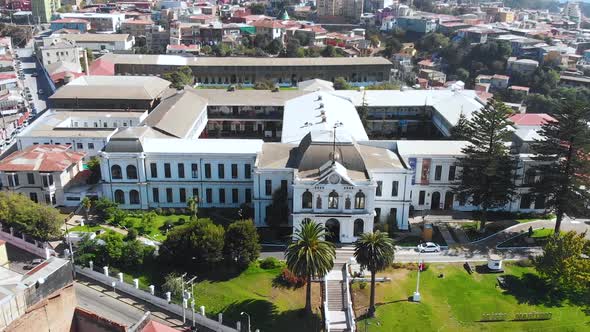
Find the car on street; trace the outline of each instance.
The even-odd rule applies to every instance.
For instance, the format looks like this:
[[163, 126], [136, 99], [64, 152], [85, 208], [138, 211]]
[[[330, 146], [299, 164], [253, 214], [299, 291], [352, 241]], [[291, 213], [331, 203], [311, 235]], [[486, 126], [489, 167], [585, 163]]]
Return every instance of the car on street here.
[[43, 89], [39, 89], [38, 92], [39, 95], [43, 95], [44, 94], [44, 90]]
[[39, 75], [35, 72], [32, 74], [31, 75], [32, 77], [36, 77]]
[[440, 246], [432, 242], [424, 242], [426, 243], [422, 243], [417, 246], [417, 250], [422, 253], [429, 252], [439, 252], [441, 251]]

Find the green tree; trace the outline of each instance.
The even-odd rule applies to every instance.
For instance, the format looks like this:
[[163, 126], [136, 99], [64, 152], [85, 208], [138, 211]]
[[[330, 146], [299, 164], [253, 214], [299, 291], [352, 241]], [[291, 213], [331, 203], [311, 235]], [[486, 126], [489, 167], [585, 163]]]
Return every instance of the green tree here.
[[273, 39], [267, 46], [264, 50], [271, 54], [279, 54], [283, 49], [283, 43], [278, 39]]
[[377, 272], [382, 271], [388, 267], [393, 263], [395, 252], [394, 244], [393, 240], [388, 237], [387, 233], [383, 233], [378, 230], [373, 233], [363, 233], [355, 243], [354, 257], [361, 267], [361, 269], [367, 269], [371, 274], [371, 280], [370, 303], [368, 313], [370, 317], [374, 316], [375, 310], [375, 277]]
[[510, 110], [501, 102], [492, 99], [487, 105], [480, 110], [473, 113], [468, 123], [468, 138], [469, 144], [462, 151], [464, 156], [459, 159], [457, 164], [462, 170], [459, 175], [459, 185], [454, 187], [454, 191], [462, 202], [468, 201], [481, 209], [481, 229], [485, 226], [487, 210], [495, 208], [501, 208], [507, 204], [515, 193], [514, 174], [516, 166], [515, 160], [510, 154], [506, 143], [510, 142], [512, 133], [510, 127], [511, 123], [507, 118], [510, 114]]
[[179, 90], [183, 89], [186, 85], [193, 86], [193, 74], [191, 68], [188, 66], [183, 66], [172, 72], [168, 72], [163, 74], [163, 78], [171, 82], [171, 86], [176, 89]]
[[533, 259], [534, 265], [539, 274], [547, 279], [554, 288], [574, 293], [583, 293], [587, 296], [590, 289], [590, 258], [590, 242], [585, 238], [585, 234], [577, 234], [574, 232], [570, 232], [563, 234], [559, 234], [551, 237], [544, 247], [542, 255]]
[[90, 171], [90, 175], [88, 178], [87, 183], [90, 184], [96, 184], [101, 179], [100, 160], [98, 157], [94, 156], [89, 159], [87, 163], [88, 170]]
[[298, 40], [294, 38], [291, 38], [287, 43], [287, 45], [284, 51], [284, 56], [287, 57], [298, 57], [299, 55], [299, 51], [301, 46]]
[[266, 220], [268, 225], [273, 227], [277, 227], [288, 222], [289, 213], [288, 196], [288, 192], [283, 188], [279, 188], [273, 192], [272, 197], [272, 202], [268, 209], [267, 217]]
[[313, 47], [309, 47], [304, 50], [305, 56], [306, 57], [319, 57], [321, 56], [321, 52], [319, 47], [311, 46]]
[[58, 238], [62, 234], [61, 227], [64, 221], [57, 210], [50, 206], [33, 202], [27, 197], [21, 194], [0, 192], [0, 219], [8, 224], [9, 227], [13, 227], [17, 230], [42, 241], [46, 241]]
[[306, 298], [305, 311], [310, 314], [312, 313], [311, 300], [311, 282], [312, 278], [319, 278], [323, 277], [331, 270], [334, 265], [335, 255], [335, 249], [333, 244], [324, 240], [326, 233], [325, 228], [320, 224], [311, 221], [301, 225], [301, 228], [295, 231], [293, 240], [286, 250], [285, 254], [287, 267], [298, 277], [306, 279]]
[[224, 250], [228, 258], [232, 261], [236, 261], [240, 266], [245, 267], [258, 258], [261, 247], [259, 243], [259, 238], [257, 230], [252, 220], [239, 220], [229, 225], [225, 233], [225, 246]]
[[389, 58], [394, 54], [399, 52], [403, 47], [403, 45], [399, 39], [394, 36], [389, 36], [391, 37], [387, 38], [385, 44], [386, 44], [384, 52], [384, 56]]
[[459, 116], [459, 118], [456, 125], [452, 127], [451, 132], [451, 137], [456, 140], [465, 140], [469, 138], [470, 136], [469, 132], [470, 128], [469, 126], [469, 122], [463, 112], [461, 112]]
[[224, 238], [224, 230], [222, 226], [216, 225], [209, 219], [197, 219], [171, 229], [161, 248], [164, 257], [168, 258], [172, 262], [181, 265], [186, 264], [187, 257], [193, 258], [197, 264], [209, 265], [220, 262], [223, 258]]
[[81, 202], [81, 206], [83, 207], [85, 215], [85, 219], [86, 223], [89, 223], [89, 212], [92, 206], [92, 202], [89, 197], [85, 196], [82, 200]]
[[335, 90], [348, 90], [352, 88], [350, 84], [347, 82], [345, 78], [341, 77], [336, 77], [333, 85]]
[[123, 250], [124, 244], [122, 235], [111, 230], [102, 235], [102, 240], [104, 241], [103, 252], [104, 256], [103, 257], [104, 263], [111, 265], [116, 265], [120, 263], [123, 256]]
[[142, 265], [144, 261], [144, 249], [145, 245], [144, 245], [137, 240], [131, 240], [124, 243], [122, 249], [122, 254], [120, 263], [122, 267], [128, 268], [132, 268], [137, 267]]
[[339, 56], [339, 54], [337, 50], [334, 46], [330, 45], [327, 45], [321, 52], [321, 56], [324, 57], [335, 57]]
[[429, 33], [425, 35], [419, 40], [416, 43], [416, 47], [422, 52], [432, 53], [442, 51], [443, 49], [448, 47], [450, 43], [450, 39], [444, 35], [440, 33], [432, 32], [434, 33]]
[[248, 7], [250, 10], [252, 15], [261, 15], [265, 14], [266, 10], [266, 7], [264, 3], [253, 3]]
[[590, 130], [588, 126], [590, 122], [590, 111], [589, 104], [575, 101], [563, 101], [558, 112], [553, 115], [556, 120], [545, 123], [539, 132], [541, 139], [536, 141], [532, 146], [535, 161], [539, 162], [536, 168], [541, 178], [533, 187], [533, 192], [546, 199], [546, 205], [556, 211], [555, 234], [559, 233], [561, 223], [565, 214], [574, 216], [585, 214], [590, 206], [590, 194], [588, 190], [590, 186], [590, 164], [588, 157], [590, 150]]

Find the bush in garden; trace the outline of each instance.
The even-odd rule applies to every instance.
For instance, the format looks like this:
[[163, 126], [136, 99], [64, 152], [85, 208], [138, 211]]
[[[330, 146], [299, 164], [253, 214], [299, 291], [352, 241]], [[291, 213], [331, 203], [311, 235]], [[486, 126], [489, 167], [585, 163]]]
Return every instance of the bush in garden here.
[[263, 269], [273, 269], [278, 268], [282, 266], [282, 264], [277, 258], [273, 257], [268, 257], [260, 261], [260, 267]]
[[303, 278], [298, 277], [294, 274], [287, 268], [284, 268], [281, 273], [279, 277], [280, 282], [284, 285], [290, 287], [298, 288], [303, 286], [306, 284], [306, 280]]

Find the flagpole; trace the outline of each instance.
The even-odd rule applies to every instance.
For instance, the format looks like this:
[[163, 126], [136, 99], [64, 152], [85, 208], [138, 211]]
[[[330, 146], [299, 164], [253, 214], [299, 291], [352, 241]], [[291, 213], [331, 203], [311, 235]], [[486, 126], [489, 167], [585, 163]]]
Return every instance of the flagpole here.
[[413, 298], [412, 298], [414, 302], [420, 302], [421, 298], [419, 291], [420, 276], [422, 268], [421, 256], [419, 252], [418, 267], [418, 272], [417, 279], [416, 290], [413, 295]]

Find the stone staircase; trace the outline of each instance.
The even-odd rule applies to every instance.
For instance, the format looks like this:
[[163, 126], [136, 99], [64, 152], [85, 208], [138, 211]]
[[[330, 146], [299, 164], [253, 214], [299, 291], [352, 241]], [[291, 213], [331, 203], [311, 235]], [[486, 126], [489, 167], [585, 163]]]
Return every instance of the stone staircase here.
[[336, 257], [333, 269], [326, 275], [327, 293], [329, 328], [329, 332], [348, 332], [352, 331], [349, 325], [350, 320], [348, 316], [346, 304], [347, 299], [346, 292], [346, 286], [344, 283], [345, 264], [353, 254], [353, 248], [349, 246], [348, 247], [338, 248], [336, 251]]

